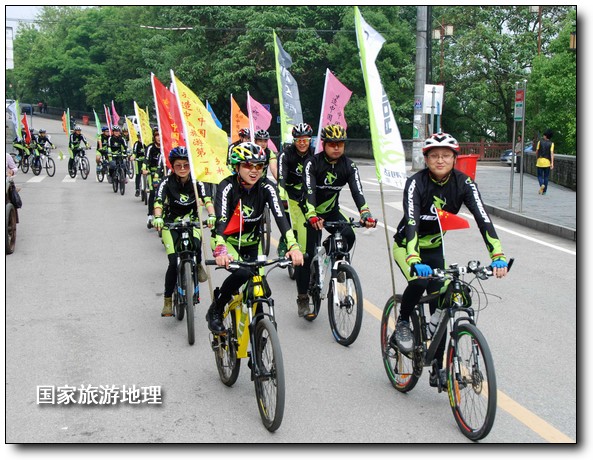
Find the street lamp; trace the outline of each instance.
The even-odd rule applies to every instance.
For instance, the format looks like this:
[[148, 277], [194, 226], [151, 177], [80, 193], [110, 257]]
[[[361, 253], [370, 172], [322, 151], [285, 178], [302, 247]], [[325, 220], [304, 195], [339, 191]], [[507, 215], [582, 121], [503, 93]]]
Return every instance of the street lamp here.
[[440, 83], [444, 84], [443, 78], [444, 56], [444, 39], [453, 35], [453, 31], [454, 29], [453, 25], [445, 24], [442, 20], [439, 24], [439, 28], [433, 29], [432, 34], [432, 38], [436, 40], [440, 40], [440, 50], [441, 54], [440, 59]]

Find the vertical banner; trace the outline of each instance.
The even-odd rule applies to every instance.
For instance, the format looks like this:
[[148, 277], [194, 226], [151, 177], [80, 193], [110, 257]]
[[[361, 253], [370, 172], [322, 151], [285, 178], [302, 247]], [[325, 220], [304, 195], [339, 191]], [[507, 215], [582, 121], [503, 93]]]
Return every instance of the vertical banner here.
[[[250, 96], [248, 91], [247, 96], [248, 114], [250, 123], [251, 137], [251, 141], [253, 142], [255, 132], [259, 130], [268, 130], [271, 124], [272, 116], [270, 112], [260, 103]], [[279, 151], [271, 139], [268, 139], [268, 147], [275, 152]]]
[[236, 102], [231, 94], [230, 98], [231, 100], [231, 138], [231, 142], [235, 142], [239, 140], [239, 130], [243, 128], [248, 128], [250, 125], [249, 118], [240, 110], [239, 106]]
[[119, 122], [120, 118], [116, 111], [113, 99], [111, 102], [112, 119], [113, 125], [113, 126], [118, 125], [119, 125]]
[[15, 135], [14, 137], [20, 137], [20, 122], [18, 116], [18, 101], [13, 101], [6, 109], [9, 118], [14, 129]]
[[365, 22], [360, 13], [358, 7], [355, 6], [355, 27], [367, 97], [372, 143], [378, 181], [403, 189], [406, 181], [405, 155], [401, 138], [394, 116], [375, 64], [376, 58], [385, 40], [381, 35]]
[[172, 149], [179, 146], [187, 146], [183, 134], [183, 126], [176, 96], [159, 81], [153, 73], [151, 73], [151, 79], [159, 129], [161, 144], [165, 157], [167, 165], [170, 170], [169, 154]]
[[222, 124], [217, 117], [214, 112], [211, 106], [208, 101], [207, 99], [206, 102], [206, 107], [208, 111], [211, 115], [214, 121], [218, 128], [222, 129]]
[[347, 125], [344, 112], [344, 108], [350, 99], [352, 92], [336, 78], [329, 69], [326, 69], [326, 75], [318, 133], [318, 138], [316, 146], [315, 153], [322, 152], [322, 143], [320, 140], [320, 136], [322, 128], [330, 124], [338, 124], [346, 129]]
[[[146, 146], [153, 142], [152, 130], [150, 126], [147, 113], [139, 107], [137, 103], [134, 100], [134, 106], [135, 114], [137, 118], [140, 129], [140, 136], [142, 143]], [[161, 150], [162, 148], [162, 141], [161, 143]]]
[[62, 120], [62, 127], [67, 136], [71, 135], [70, 134], [71, 129], [70, 124], [70, 117], [69, 108], [63, 113]]
[[171, 76], [178, 105], [181, 115], [186, 141], [192, 174], [194, 180], [217, 184], [223, 179], [227, 177], [230, 173], [226, 165], [228, 145], [228, 138], [226, 132], [218, 128], [205, 106], [196, 95], [177, 78], [171, 69]]
[[112, 130], [113, 126], [111, 117], [110, 112], [108, 107], [104, 105], [104, 108], [107, 126], [109, 130], [110, 135], [112, 134]]
[[128, 129], [130, 142], [129, 141], [130, 147], [133, 147], [136, 142], [138, 141], [139, 137], [139, 135], [136, 130], [133, 123], [132, 124], [131, 120], [126, 117], [125, 118], [126, 125]]
[[98, 115], [94, 109], [93, 110], [97, 131], [97, 138], [99, 138], [100, 137], [102, 132], [101, 129], [101, 124]]
[[303, 122], [299, 91], [298, 86], [296, 82], [288, 70], [292, 64], [292, 58], [283, 48], [279, 39], [273, 31], [276, 62], [276, 71], [279, 101], [280, 114], [281, 138], [282, 143], [292, 143], [292, 126]]

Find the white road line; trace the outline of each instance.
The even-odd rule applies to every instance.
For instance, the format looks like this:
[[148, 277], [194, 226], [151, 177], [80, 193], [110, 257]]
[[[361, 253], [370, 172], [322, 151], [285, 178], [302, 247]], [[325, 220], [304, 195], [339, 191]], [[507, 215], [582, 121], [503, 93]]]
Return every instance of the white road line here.
[[72, 178], [68, 175], [67, 177], [66, 175], [62, 181], [63, 182], [68, 183], [75, 182], [76, 180], [76, 178]]
[[44, 176], [40, 175], [39, 176], [35, 176], [28, 180], [27, 179], [27, 183], [34, 183], [43, 181], [47, 176], [43, 175]]

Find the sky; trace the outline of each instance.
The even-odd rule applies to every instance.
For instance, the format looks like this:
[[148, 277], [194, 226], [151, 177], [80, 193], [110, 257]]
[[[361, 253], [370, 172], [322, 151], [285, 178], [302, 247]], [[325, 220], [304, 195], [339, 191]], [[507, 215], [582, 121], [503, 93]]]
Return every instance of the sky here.
[[7, 27], [13, 27], [14, 30], [13, 33], [16, 33], [18, 22], [6, 20], [9, 18], [30, 20], [35, 18], [36, 14], [41, 10], [42, 6], [6, 6], [4, 14], [5, 14], [5, 21]]

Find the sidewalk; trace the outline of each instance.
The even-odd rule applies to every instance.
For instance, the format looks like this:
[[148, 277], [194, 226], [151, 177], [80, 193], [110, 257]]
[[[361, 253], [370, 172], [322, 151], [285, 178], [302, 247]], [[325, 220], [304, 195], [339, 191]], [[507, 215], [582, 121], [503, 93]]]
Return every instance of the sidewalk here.
[[509, 207], [509, 199], [511, 175], [511, 170], [510, 166], [478, 162], [475, 180], [478, 186], [488, 213], [519, 224], [547, 233], [576, 241], [576, 191], [549, 182], [547, 195], [538, 195], [539, 185], [537, 177], [527, 174], [523, 175], [523, 199], [520, 213], [520, 174], [514, 173], [512, 208]]

